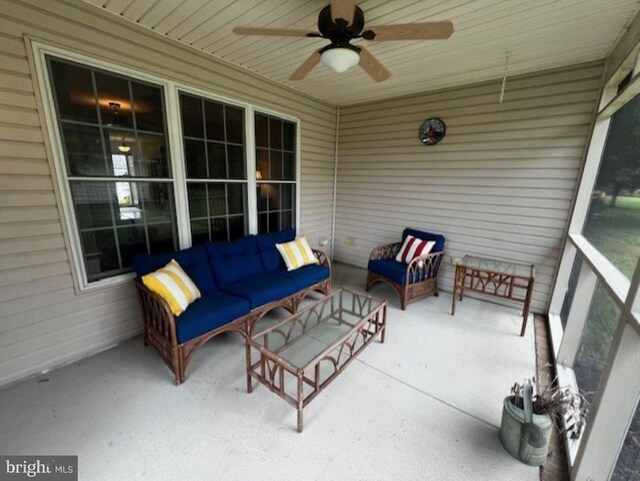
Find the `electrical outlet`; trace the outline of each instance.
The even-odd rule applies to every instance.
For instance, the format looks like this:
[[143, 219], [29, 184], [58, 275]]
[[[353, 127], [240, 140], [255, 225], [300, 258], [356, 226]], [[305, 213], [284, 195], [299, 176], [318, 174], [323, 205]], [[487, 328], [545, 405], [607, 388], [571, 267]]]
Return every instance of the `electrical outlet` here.
[[351, 246], [355, 246], [356, 244], [356, 238], [352, 236], [348, 236], [346, 240], [347, 245]]
[[327, 238], [320, 238], [319, 243], [320, 246], [327, 246], [329, 241], [328, 240]]

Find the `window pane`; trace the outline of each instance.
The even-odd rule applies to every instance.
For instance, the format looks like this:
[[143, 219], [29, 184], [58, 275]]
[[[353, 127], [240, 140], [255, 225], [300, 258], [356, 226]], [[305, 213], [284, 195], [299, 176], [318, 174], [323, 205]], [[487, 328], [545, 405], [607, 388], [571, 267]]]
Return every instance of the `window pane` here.
[[206, 188], [206, 184], [191, 183], [190, 181], [187, 187], [189, 203], [189, 212], [191, 219], [195, 218], [208, 217], [207, 195]]
[[211, 241], [215, 242], [228, 241], [226, 218], [215, 218], [211, 220], [210, 229], [211, 227]]
[[269, 232], [276, 232], [280, 230], [280, 213], [278, 212], [270, 212], [268, 217], [269, 221]]
[[86, 229], [113, 226], [112, 209], [112, 202], [108, 184], [104, 183], [76, 182], [71, 182], [71, 189], [72, 197], [76, 212], [77, 221], [79, 225], [80, 229]]
[[262, 149], [257, 149], [256, 153], [257, 175], [257, 180], [266, 179], [270, 179], [269, 158], [269, 151]]
[[127, 268], [131, 266], [131, 258], [137, 254], [148, 253], [144, 226], [122, 227], [117, 229], [118, 241], [121, 254], [123, 268]]
[[54, 80], [54, 93], [59, 114], [62, 119], [79, 121], [97, 123], [97, 111], [92, 78], [90, 70], [82, 68], [63, 62], [51, 60], [50, 65], [51, 74]]
[[281, 209], [292, 210], [294, 209], [293, 201], [294, 197], [293, 193], [294, 189], [294, 185], [288, 184], [286, 185], [281, 185], [281, 199], [280, 197], [281, 205]]
[[180, 99], [182, 118], [183, 132], [184, 136], [193, 137], [204, 139], [203, 115], [202, 108], [202, 100], [198, 98], [192, 97], [187, 95], [181, 94]]
[[207, 178], [207, 165], [205, 151], [205, 142], [202, 140], [185, 140], [185, 158], [187, 177], [195, 179], [198, 178]]
[[209, 241], [209, 220], [195, 220], [191, 222], [191, 229], [192, 243], [193, 245]]
[[208, 142], [207, 144], [209, 173], [208, 178], [215, 179], [223, 179], [227, 178], [226, 169], [226, 156], [224, 144]]
[[296, 163], [295, 154], [285, 152], [283, 155], [283, 180], [295, 180], [296, 173], [295, 172]]
[[224, 122], [224, 109], [223, 105], [215, 102], [205, 101], [205, 109], [206, 125], [207, 139], [210, 140], [225, 141]]
[[242, 237], [246, 234], [247, 228], [246, 224], [246, 220], [244, 216], [237, 217], [229, 217], [229, 236], [230, 236], [229, 240], [237, 239]]
[[640, 149], [640, 95], [618, 111], [612, 117], [599, 171], [583, 233], [587, 239], [630, 279], [640, 253], [640, 157], [638, 153]]
[[621, 450], [612, 476], [610, 481], [623, 481], [636, 480], [640, 479], [640, 403], [637, 408]]
[[295, 123], [283, 121], [283, 126], [283, 147], [282, 145], [283, 150], [290, 151], [292, 152], [296, 150], [296, 144]]
[[142, 195], [144, 206], [145, 218], [147, 223], [164, 222], [170, 224], [174, 217], [173, 192], [172, 185], [168, 183], [159, 183], [145, 182], [143, 183], [136, 183], [137, 187], [135, 192]]
[[268, 220], [267, 215], [266, 213], [262, 213], [258, 215], [258, 232], [261, 233], [267, 233], [269, 232], [268, 227]]
[[257, 206], [258, 212], [267, 211], [267, 203], [268, 185], [260, 183], [257, 186]]
[[134, 182], [117, 182], [113, 184], [109, 184], [110, 197], [116, 200], [114, 208], [115, 218], [116, 224], [141, 224], [144, 222], [142, 205], [138, 189], [138, 184]]
[[269, 140], [270, 142], [269, 147], [272, 149], [282, 149], [282, 122], [279, 120], [273, 118], [269, 118]]
[[164, 133], [164, 114], [161, 88], [146, 84], [136, 82], [132, 82], [133, 95], [134, 101], [134, 110], [136, 122], [136, 129]]
[[148, 231], [151, 253], [163, 253], [170, 252], [178, 248], [177, 241], [177, 234], [173, 224], [169, 223], [164, 223], [160, 224], [154, 224], [147, 227]]
[[240, 144], [244, 143], [244, 113], [243, 109], [227, 106], [225, 108], [227, 142], [239, 143]]
[[227, 145], [228, 162], [229, 172], [229, 179], [246, 179], [246, 162], [244, 154], [244, 147], [241, 146]]
[[115, 233], [113, 229], [107, 229], [81, 233], [81, 238], [88, 280], [93, 281], [110, 276], [113, 271], [117, 271], [120, 267], [118, 255], [118, 250], [116, 246]]
[[293, 227], [292, 216], [292, 212], [290, 211], [282, 211], [281, 218], [281, 229], [289, 229]]
[[96, 84], [101, 117], [103, 125], [132, 128], [133, 126], [130, 94], [129, 89], [129, 83], [127, 80], [100, 72], [95, 72]]
[[240, 214], [244, 213], [245, 209], [246, 197], [246, 185], [242, 184], [228, 184], [227, 187], [228, 214]]
[[63, 134], [66, 153], [68, 172], [70, 176], [97, 176], [112, 175], [112, 169], [107, 169], [102, 144], [100, 129], [96, 127], [74, 124], [64, 124], [63, 129]]
[[149, 134], [140, 134], [139, 132], [138, 137], [139, 148], [135, 157], [137, 161], [136, 175], [140, 176], [161, 178], [170, 176], [166, 142], [164, 136]]
[[282, 152], [278, 151], [270, 150], [270, 174], [271, 174], [270, 178], [274, 180], [282, 180]]
[[226, 190], [224, 184], [208, 184], [208, 196], [209, 204], [210, 216], [224, 216], [227, 214], [226, 201]]
[[620, 309], [612, 300], [603, 286], [598, 282], [591, 303], [583, 331], [575, 362], [573, 367], [579, 389], [592, 405], [610, 347], [620, 314]]
[[256, 146], [265, 148], [269, 148], [268, 123], [268, 119], [266, 116], [259, 114], [255, 114], [255, 128]]

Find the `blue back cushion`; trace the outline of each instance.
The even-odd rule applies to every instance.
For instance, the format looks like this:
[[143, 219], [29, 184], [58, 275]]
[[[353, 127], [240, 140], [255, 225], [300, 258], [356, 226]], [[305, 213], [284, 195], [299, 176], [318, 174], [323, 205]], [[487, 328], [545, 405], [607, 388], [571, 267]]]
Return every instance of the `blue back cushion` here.
[[205, 244], [209, 260], [210, 265], [216, 280], [219, 285], [226, 286], [242, 280], [257, 274], [265, 273], [258, 250], [255, 235], [250, 235], [230, 242], [223, 242], [215, 243], [209, 242]]
[[411, 235], [418, 238], [422, 240], [431, 241], [437, 242], [431, 252], [439, 252], [444, 249], [445, 241], [445, 237], [441, 235], [430, 233], [409, 228], [405, 228], [403, 232], [402, 239], [402, 243], [408, 235]]
[[197, 245], [188, 249], [166, 253], [150, 255], [146, 254], [141, 254], [135, 255], [132, 259], [133, 269], [139, 278], [145, 275], [165, 266], [171, 259], [175, 259], [203, 294], [217, 289], [217, 285], [208, 261], [206, 251], [204, 245]]
[[275, 244], [289, 242], [295, 240], [295, 229], [289, 229], [281, 231], [265, 234], [256, 235], [257, 244], [264, 268], [266, 272], [271, 272], [277, 270], [286, 270], [286, 267], [281, 255], [275, 246]]

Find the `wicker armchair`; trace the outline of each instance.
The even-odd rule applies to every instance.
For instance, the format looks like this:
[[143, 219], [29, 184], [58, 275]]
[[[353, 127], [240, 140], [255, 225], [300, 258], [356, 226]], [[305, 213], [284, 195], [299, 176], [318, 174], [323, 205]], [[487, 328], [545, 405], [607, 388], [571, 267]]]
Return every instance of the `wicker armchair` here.
[[398, 295], [401, 302], [401, 308], [405, 311], [408, 304], [431, 295], [438, 296], [438, 279], [439, 269], [444, 253], [444, 237], [424, 232], [405, 229], [403, 236], [403, 242], [408, 234], [427, 240], [436, 240], [436, 251], [424, 256], [417, 257], [408, 264], [397, 262], [395, 258], [402, 245], [402, 241], [376, 247], [370, 254], [366, 285], [366, 290], [370, 291], [372, 285], [379, 282], [384, 282], [391, 286]]

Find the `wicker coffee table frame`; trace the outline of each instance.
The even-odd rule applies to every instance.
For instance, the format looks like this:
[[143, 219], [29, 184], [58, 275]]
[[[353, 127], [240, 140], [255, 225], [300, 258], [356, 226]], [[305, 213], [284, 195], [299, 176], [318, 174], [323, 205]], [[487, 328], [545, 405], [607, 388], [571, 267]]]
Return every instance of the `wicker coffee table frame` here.
[[[326, 347], [302, 367], [297, 367], [277, 354], [310, 333], [336, 311], [314, 322], [314, 315], [319, 317], [318, 308], [329, 299], [319, 300], [307, 308], [269, 328], [248, 338], [247, 343], [248, 348], [258, 352], [259, 357], [256, 363], [251, 360], [251, 356], [247, 357], [248, 392], [252, 392], [252, 377], [297, 409], [297, 432], [303, 432], [303, 409], [328, 385], [379, 335], [382, 344], [385, 340], [387, 311], [388, 301], [347, 289], [341, 289], [331, 294], [340, 297], [340, 308], [353, 315], [362, 317], [360, 321], [353, 323], [341, 319], [340, 323], [350, 325], [351, 329], [337, 340]], [[346, 309], [342, 304], [341, 291], [351, 293], [370, 302], [374, 301], [378, 303], [377, 307], [371, 309], [363, 316], [359, 311]], [[272, 351], [264, 345], [268, 343], [268, 334], [276, 333], [284, 337], [285, 343]], [[321, 379], [321, 363], [328, 363], [334, 371], [325, 379]], [[300, 325], [304, 331], [302, 335], [291, 340], [293, 318], [297, 318], [293, 325]], [[296, 385], [295, 396], [287, 393], [285, 389], [288, 379]], [[304, 384], [312, 388], [308, 395], [304, 394]], [[361, 312], [365, 306], [359, 302]], [[262, 337], [263, 344], [257, 342]]]

